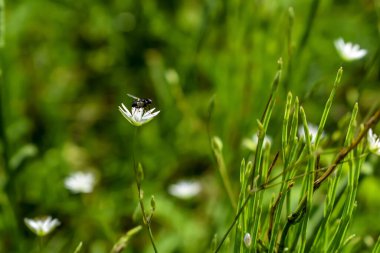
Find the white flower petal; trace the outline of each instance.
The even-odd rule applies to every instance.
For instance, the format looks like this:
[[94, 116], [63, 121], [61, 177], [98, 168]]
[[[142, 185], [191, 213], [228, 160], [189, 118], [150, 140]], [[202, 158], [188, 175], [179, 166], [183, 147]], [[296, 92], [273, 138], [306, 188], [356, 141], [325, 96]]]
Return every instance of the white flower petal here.
[[158, 111], [151, 114], [152, 113], [145, 113], [142, 119], [143, 120], [147, 121], [152, 119], [161, 111]]
[[125, 104], [121, 104], [121, 106], [119, 106], [119, 110], [122, 114], [132, 125], [136, 126], [140, 126], [151, 121], [154, 117], [158, 115], [160, 111], [158, 111], [154, 112], [155, 108], [151, 109], [148, 111], [145, 110], [145, 108], [141, 108], [133, 107], [131, 109], [131, 114], [129, 111], [124, 105]]
[[[315, 142], [318, 131], [318, 126], [317, 126], [313, 124], [309, 123], [308, 126], [309, 132], [311, 139], [311, 143], [313, 143]], [[305, 130], [303, 126], [300, 126], [298, 130], [299, 137], [304, 139], [305, 141]], [[321, 137], [324, 137], [325, 134], [323, 132]]]
[[50, 216], [43, 218], [38, 218], [34, 219], [24, 218], [24, 221], [27, 227], [34, 233], [38, 236], [44, 236], [48, 234], [53, 231], [56, 227], [60, 225], [60, 221], [58, 219], [54, 219]]
[[379, 135], [378, 137], [375, 133], [374, 134], [372, 129], [369, 129], [367, 137], [369, 148], [369, 150], [375, 154], [380, 156], [380, 140]]
[[[242, 141], [242, 145], [246, 148], [252, 151], [254, 151], [257, 149], [258, 139], [257, 133], [253, 135], [252, 138], [246, 138]], [[263, 147], [270, 147], [272, 144], [272, 139], [269, 135], [265, 135], [264, 138], [263, 143]]]
[[66, 188], [72, 192], [75, 193], [91, 193], [93, 190], [95, 183], [95, 175], [89, 172], [75, 172], [65, 179], [64, 183]]
[[130, 111], [128, 109], [124, 104], [122, 104], [122, 108], [126, 114], [126, 115], [130, 117], [132, 115]]
[[154, 108], [153, 108], [148, 111], [144, 113], [146, 114], [152, 114], [152, 112], [156, 109]]
[[182, 180], [178, 182], [169, 186], [168, 190], [171, 195], [182, 199], [188, 199], [193, 197], [199, 194], [201, 190], [201, 184], [196, 181], [192, 181]]
[[337, 50], [342, 59], [346, 61], [351, 61], [363, 58], [367, 53], [367, 50], [363, 49], [360, 49], [360, 47], [358, 44], [354, 44], [350, 42], [345, 43], [343, 39], [342, 38], [338, 38], [334, 43]]

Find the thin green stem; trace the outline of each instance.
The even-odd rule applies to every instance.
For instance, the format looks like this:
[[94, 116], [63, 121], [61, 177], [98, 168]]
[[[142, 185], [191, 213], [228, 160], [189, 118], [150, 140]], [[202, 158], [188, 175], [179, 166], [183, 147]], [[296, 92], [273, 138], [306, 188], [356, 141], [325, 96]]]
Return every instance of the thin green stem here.
[[133, 152], [132, 150], [133, 158], [133, 164], [137, 189], [138, 191], [138, 195], [139, 203], [142, 214], [144, 224], [148, 232], [151, 243], [154, 249], [154, 252], [158, 253], [154, 240], [153, 235], [150, 224], [151, 224], [151, 220], [148, 216], [145, 211], [143, 200], [143, 193], [141, 189], [141, 181], [142, 179], [140, 178], [136, 162], [135, 154], [135, 150], [137, 139], [137, 127], [135, 127], [134, 135], [133, 140]]
[[380, 236], [379, 236], [376, 243], [373, 248], [372, 253], [375, 253], [380, 251]]
[[137, 143], [137, 137], [138, 127], [134, 127], [134, 132], [132, 140], [132, 151], [133, 163], [133, 167], [135, 175], [136, 177], [137, 175], [137, 168], [135, 156], [135, 151]]
[[43, 237], [42, 236], [38, 236], [38, 243], [39, 247], [38, 245], [39, 249], [39, 252], [42, 253], [43, 245]]
[[312, 30], [313, 25], [316, 18], [317, 11], [319, 7], [320, 1], [321, 0], [313, 0], [311, 3], [309, 14], [307, 20], [306, 25], [299, 43], [299, 49], [297, 53], [299, 55], [300, 55], [306, 45]]
[[252, 195], [248, 195], [244, 201], [242, 205], [236, 215], [233, 221], [227, 231], [224, 235], [220, 242], [219, 243], [215, 251], [214, 251], [215, 253], [219, 252], [219, 251], [228, 235], [233, 228], [236, 223], [238, 220], [241, 214], [244, 210], [245, 207], [249, 201]]
[[237, 202], [235, 198], [235, 196], [232, 189], [232, 184], [230, 180], [224, 160], [222, 151], [223, 145], [221, 141], [218, 137], [214, 137], [212, 140], [211, 145], [218, 167], [219, 172], [221, 176], [222, 180], [223, 183], [233, 208], [235, 211], [237, 208]]

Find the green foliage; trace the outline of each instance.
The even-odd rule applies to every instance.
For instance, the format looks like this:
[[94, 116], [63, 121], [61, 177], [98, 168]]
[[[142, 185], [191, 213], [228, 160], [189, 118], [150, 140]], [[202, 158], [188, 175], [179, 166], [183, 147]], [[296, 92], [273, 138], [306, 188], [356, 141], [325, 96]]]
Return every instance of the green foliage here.
[[[379, 110], [380, 82], [380, 1], [188, 1], [89, 1], [46, 0], [0, 2], [0, 252], [152, 252], [152, 243], [161, 252], [279, 252], [287, 248], [291, 252], [378, 252], [380, 225], [378, 220], [380, 172], [378, 155], [369, 154], [366, 144], [366, 132], [370, 127], [378, 134], [380, 130], [372, 116]], [[136, 129], [126, 121], [117, 109], [122, 102], [128, 107], [133, 103], [126, 93], [153, 100], [152, 107], [161, 111], [152, 121]], [[61, 225], [39, 242], [23, 223], [25, 217], [48, 216], [60, 219]], [[75, 171], [89, 171], [95, 175], [96, 183], [92, 193], [72, 194], [65, 186], [65, 178]], [[340, 37], [358, 44], [369, 52], [363, 59], [343, 63], [334, 47], [334, 41]], [[170, 194], [170, 186], [184, 178], [200, 183], [201, 193], [182, 200]], [[311, 122], [318, 126], [315, 140], [309, 135], [312, 131]], [[247, 232], [252, 240], [248, 247], [243, 240]], [[306, 136], [300, 137], [301, 127]]]

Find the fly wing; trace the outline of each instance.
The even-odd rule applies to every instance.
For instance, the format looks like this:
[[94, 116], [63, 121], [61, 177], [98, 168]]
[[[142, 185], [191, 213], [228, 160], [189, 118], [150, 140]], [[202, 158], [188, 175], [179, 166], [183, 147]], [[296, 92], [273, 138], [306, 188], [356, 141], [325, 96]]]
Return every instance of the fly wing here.
[[139, 98], [133, 95], [129, 94], [127, 94], [128, 96], [136, 100], [139, 100]]

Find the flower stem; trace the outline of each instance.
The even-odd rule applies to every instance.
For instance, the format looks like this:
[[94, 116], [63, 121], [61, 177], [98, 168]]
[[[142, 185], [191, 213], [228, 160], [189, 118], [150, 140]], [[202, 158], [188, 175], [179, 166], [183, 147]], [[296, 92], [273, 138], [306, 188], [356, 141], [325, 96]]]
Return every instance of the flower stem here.
[[145, 211], [143, 200], [143, 192], [141, 188], [141, 184], [142, 178], [140, 178], [138, 168], [135, 157], [135, 150], [137, 139], [137, 132], [138, 128], [136, 126], [135, 128], [133, 140], [133, 152], [132, 150], [133, 158], [133, 163], [135, 178], [138, 194], [139, 203], [143, 218], [143, 222], [146, 228], [147, 228], [151, 243], [154, 249], [154, 252], [158, 253], [154, 240], [153, 235], [150, 224], [151, 222], [151, 218], [148, 218], [148, 216]]
[[42, 253], [43, 245], [43, 237], [42, 236], [38, 236], [38, 242], [39, 248], [39, 252]]

